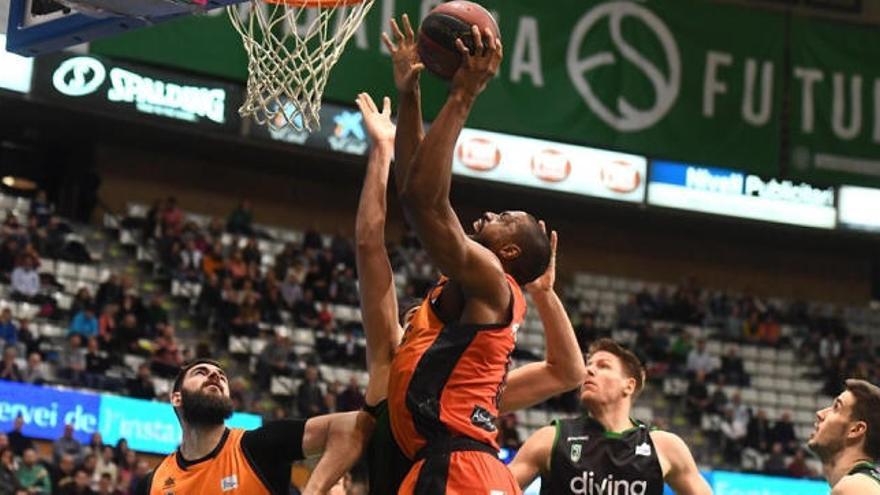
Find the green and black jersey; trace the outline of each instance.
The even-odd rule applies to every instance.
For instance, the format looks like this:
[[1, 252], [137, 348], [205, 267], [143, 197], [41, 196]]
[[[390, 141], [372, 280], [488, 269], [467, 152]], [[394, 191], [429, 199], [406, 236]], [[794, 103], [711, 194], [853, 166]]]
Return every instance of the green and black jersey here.
[[849, 471], [848, 475], [852, 475], [861, 474], [867, 476], [871, 478], [879, 484], [880, 484], [880, 467], [878, 464], [870, 462], [860, 462]]
[[541, 477], [541, 495], [562, 495], [566, 494], [587, 495], [662, 495], [664, 490], [663, 474], [655, 447], [650, 436], [650, 428], [642, 423], [636, 423], [635, 427], [621, 433], [607, 432], [599, 422], [585, 415], [580, 417], [553, 421], [556, 427], [556, 437], [552, 450], [549, 473]]
[[368, 471], [369, 494], [397, 494], [400, 486], [413, 464], [403, 453], [394, 438], [391, 428], [387, 400], [383, 400], [375, 406], [365, 408], [376, 420], [375, 428], [364, 455]]

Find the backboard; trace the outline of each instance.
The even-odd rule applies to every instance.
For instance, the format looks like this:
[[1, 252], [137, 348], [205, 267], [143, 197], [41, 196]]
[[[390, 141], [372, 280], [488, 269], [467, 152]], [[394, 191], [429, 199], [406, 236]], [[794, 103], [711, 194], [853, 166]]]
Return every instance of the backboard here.
[[[145, 27], [187, 15], [239, 3], [244, 0], [1, 0], [0, 7], [9, 16], [5, 26], [7, 33], [7, 51], [26, 56], [32, 56]], [[3, 6], [8, 2], [8, 12]]]

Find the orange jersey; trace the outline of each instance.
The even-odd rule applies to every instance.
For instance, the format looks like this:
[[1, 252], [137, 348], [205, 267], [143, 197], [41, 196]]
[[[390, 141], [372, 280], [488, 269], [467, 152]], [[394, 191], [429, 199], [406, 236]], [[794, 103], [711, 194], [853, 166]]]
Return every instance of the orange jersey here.
[[432, 306], [446, 286], [446, 279], [442, 279], [426, 298], [413, 317], [404, 340], [393, 359], [389, 382], [388, 399], [392, 431], [403, 452], [413, 460], [419, 452], [433, 441], [437, 444], [454, 437], [465, 437], [484, 444], [497, 452], [495, 421], [511, 355], [515, 346], [516, 333], [525, 316], [526, 304], [518, 284], [508, 275], [507, 280], [512, 292], [510, 320], [499, 324], [481, 325], [444, 323]]
[[241, 440], [245, 430], [237, 429], [229, 429], [219, 446], [219, 451], [211, 454], [208, 459], [189, 463], [179, 458], [179, 451], [166, 457], [153, 473], [151, 486], [148, 493], [152, 495], [185, 495], [189, 494], [218, 495], [268, 495], [272, 493], [256, 473], [241, 448]]

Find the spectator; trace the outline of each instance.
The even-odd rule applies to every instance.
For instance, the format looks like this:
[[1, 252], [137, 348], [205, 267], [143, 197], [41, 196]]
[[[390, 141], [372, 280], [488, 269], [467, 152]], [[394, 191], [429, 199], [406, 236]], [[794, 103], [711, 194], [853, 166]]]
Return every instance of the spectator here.
[[75, 470], [73, 483], [65, 485], [60, 491], [59, 495], [96, 495], [96, 492], [93, 491], [90, 486], [91, 479], [87, 470], [83, 468], [79, 468]]
[[117, 319], [118, 307], [116, 303], [109, 303], [101, 310], [101, 316], [98, 321], [98, 333], [103, 347], [108, 347], [113, 338], [117, 325]]
[[293, 308], [303, 297], [303, 292], [301, 284], [297, 278], [296, 274], [291, 270], [284, 279], [284, 282], [281, 284], [280, 289], [282, 298], [287, 308]]
[[770, 434], [773, 442], [781, 444], [785, 453], [791, 455], [797, 450], [799, 443], [795, 434], [794, 426], [791, 420], [791, 413], [785, 410], [780, 419], [776, 421]]
[[241, 235], [252, 235], [253, 231], [252, 223], [253, 221], [253, 210], [250, 200], [243, 200], [230, 214], [227, 219], [226, 228], [228, 232]]
[[766, 345], [775, 346], [778, 344], [781, 333], [781, 326], [776, 319], [772, 312], [769, 312], [759, 326], [758, 331], [760, 341]]
[[804, 450], [799, 448], [796, 451], [791, 461], [787, 467], [788, 475], [795, 478], [810, 478], [816, 475], [812, 468], [807, 465], [806, 458]]
[[159, 376], [168, 377], [174, 377], [178, 372], [183, 363], [183, 359], [181, 351], [175, 335], [175, 328], [171, 325], [160, 325], [159, 335], [154, 344], [154, 351], [152, 359], [152, 368]]
[[218, 241], [208, 247], [202, 257], [202, 270], [205, 276], [217, 276], [224, 266], [223, 249], [221, 242]]
[[200, 280], [203, 272], [203, 253], [197, 248], [194, 240], [190, 239], [185, 242], [184, 247], [179, 256], [179, 264], [177, 267], [177, 277], [184, 280], [192, 281], [196, 281]]
[[167, 324], [169, 320], [168, 312], [164, 307], [164, 297], [160, 292], [156, 292], [151, 296], [149, 304], [144, 311], [144, 323], [150, 337], [155, 336], [157, 332], [157, 327], [161, 324]]
[[134, 469], [135, 465], [129, 462], [129, 454], [135, 454], [135, 452], [129, 449], [127, 440], [124, 438], [120, 438], [114, 448], [114, 461], [118, 466], [130, 469]]
[[139, 354], [143, 353], [143, 349], [139, 346], [139, 340], [143, 337], [143, 333], [138, 324], [138, 320], [134, 313], [129, 313], [124, 316], [121, 325], [118, 326], [110, 346], [114, 352], [123, 353], [135, 353]]
[[94, 301], [92, 295], [87, 287], [81, 287], [75, 295], [70, 309], [70, 313], [75, 315], [89, 307], [94, 307]]
[[516, 417], [513, 413], [503, 414], [499, 423], [499, 432], [497, 441], [500, 447], [516, 450], [520, 447], [522, 443], [516, 425]]
[[36, 218], [37, 224], [40, 227], [45, 227], [48, 223], [54, 211], [54, 206], [48, 201], [46, 192], [42, 190], [38, 190], [35, 198], [31, 200], [30, 214]]
[[745, 425], [747, 429], [751, 418], [749, 407], [742, 403], [740, 392], [734, 392], [731, 399], [730, 407], [733, 413], [735, 420]]
[[34, 258], [28, 255], [23, 255], [18, 265], [13, 271], [11, 277], [11, 282], [13, 293], [13, 299], [29, 301], [34, 301], [40, 290], [40, 277], [36, 270]]
[[69, 345], [61, 351], [59, 362], [59, 375], [76, 385], [83, 385], [86, 366], [86, 349], [82, 348], [82, 335], [75, 333], [70, 335], [68, 339]]
[[336, 380], [329, 384], [326, 389], [323, 399], [323, 413], [334, 413], [338, 411], [337, 405], [336, 401], [339, 393], [340, 384], [338, 380]]
[[705, 383], [705, 374], [698, 370], [695, 374], [688, 387], [686, 394], [686, 409], [691, 425], [699, 425], [701, 420], [702, 415], [707, 409], [710, 403], [709, 395], [707, 387]]
[[721, 373], [727, 382], [733, 385], [742, 386], [748, 386], [750, 382], [750, 378], [744, 369], [744, 364], [742, 358], [738, 356], [737, 347], [730, 347], [722, 358], [721, 369]]
[[58, 465], [50, 465], [54, 468], [50, 473], [52, 476], [52, 493], [55, 494], [59, 493], [68, 485], [74, 485], [75, 467], [75, 461], [74, 457], [68, 454], [63, 454]]
[[309, 366], [305, 372], [305, 378], [298, 388], [297, 399], [297, 404], [300, 417], [305, 418], [309, 418], [323, 413], [323, 392], [318, 381], [318, 370], [313, 366]]
[[93, 475], [93, 483], [98, 484], [101, 478], [106, 475], [110, 477], [114, 484], [118, 477], [119, 473], [119, 469], [117, 465], [114, 461], [114, 450], [112, 446], [108, 445], [104, 445], [100, 453], [96, 454], [97, 459], [97, 463], [95, 471]]
[[103, 283], [100, 284], [95, 299], [96, 306], [102, 309], [111, 304], [117, 305], [121, 303], [124, 296], [123, 288], [118, 275], [111, 272]]
[[182, 210], [178, 207], [176, 198], [171, 196], [166, 199], [165, 204], [160, 217], [161, 228], [162, 232], [170, 233], [173, 236], [179, 236], [182, 228], [184, 216]]
[[65, 425], [63, 436], [54, 442], [53, 447], [53, 462], [57, 464], [59, 463], [62, 456], [67, 454], [73, 457], [74, 462], [78, 462], [83, 457], [84, 449], [80, 442], [74, 437], [74, 429], [72, 424], [69, 423]]
[[353, 411], [360, 410], [364, 405], [364, 396], [359, 385], [357, 376], [352, 376], [346, 389], [340, 393], [337, 402], [337, 409], [342, 412], [347, 411]]
[[623, 328], [633, 328], [637, 326], [640, 326], [644, 318], [642, 311], [638, 303], [635, 295], [631, 294], [628, 298], [627, 302], [618, 308], [618, 325]]
[[16, 475], [16, 469], [12, 451], [8, 448], [0, 450], [0, 493], [7, 495], [17, 495], [21, 492], [22, 488]]
[[146, 460], [139, 460], [134, 468], [129, 489], [130, 494], [136, 493], [136, 487], [140, 484], [143, 479], [147, 477], [150, 472], [150, 467]]
[[756, 416], [752, 418], [748, 425], [747, 430], [746, 446], [751, 448], [759, 452], [768, 452], [772, 444], [771, 442], [772, 438], [769, 422], [767, 418], [765, 410], [759, 410]]
[[84, 455], [94, 454], [96, 456], [100, 456], [102, 452], [105, 445], [102, 436], [100, 432], [96, 432], [91, 435], [89, 443], [84, 449]]
[[693, 374], [700, 372], [707, 376], [711, 376], [715, 366], [714, 360], [710, 353], [706, 350], [706, 341], [701, 339], [697, 342], [697, 347], [690, 351], [687, 358], [687, 371]]
[[677, 335], [669, 350], [670, 363], [676, 370], [680, 370], [682, 365], [686, 365], [687, 358], [688, 358], [693, 347], [690, 334], [686, 331], [679, 329], [676, 330]]
[[122, 492], [116, 488], [116, 485], [113, 477], [109, 473], [103, 472], [100, 477], [97, 484], [98, 488], [96, 492], [99, 495], [122, 495]]
[[293, 307], [293, 315], [296, 326], [317, 329], [319, 325], [318, 313], [315, 306], [314, 293], [310, 288], [304, 291], [302, 299]]
[[30, 494], [51, 494], [51, 481], [49, 473], [45, 467], [38, 463], [37, 453], [32, 447], [24, 451], [22, 457], [22, 462], [16, 474], [20, 484]]
[[236, 334], [254, 337], [259, 334], [260, 311], [257, 305], [256, 297], [252, 294], [248, 294], [239, 306], [238, 313], [233, 322], [233, 330]]
[[100, 349], [98, 340], [95, 336], [88, 339], [85, 357], [84, 383], [87, 387], [99, 389], [105, 388], [107, 381], [105, 375], [110, 366], [110, 363], [106, 353]]
[[14, 238], [7, 236], [0, 247], [0, 271], [7, 273], [11, 272], [15, 267], [21, 248], [18, 241]]
[[124, 464], [117, 462], [119, 469], [119, 478], [116, 484], [117, 488], [124, 489], [129, 486], [134, 475], [134, 469], [138, 461], [136, 453], [133, 451], [128, 451]]
[[129, 396], [147, 400], [152, 400], [156, 398], [156, 392], [152, 382], [152, 377], [150, 367], [148, 363], [142, 363], [138, 368], [137, 377], [131, 380], [128, 385]]
[[99, 335], [99, 327], [98, 320], [95, 315], [94, 307], [88, 306], [78, 312], [74, 317], [70, 325], [68, 335], [78, 334], [86, 338], [88, 338]]
[[722, 451], [726, 462], [739, 465], [740, 460], [740, 456], [743, 446], [742, 444], [746, 436], [747, 430], [747, 425], [738, 421], [733, 412], [732, 408], [726, 408], [724, 412], [723, 418], [720, 425], [720, 429], [722, 434]]
[[34, 444], [31, 438], [27, 437], [23, 432], [24, 422], [24, 418], [19, 414], [14, 421], [13, 429], [7, 434], [10, 449], [16, 457], [21, 457], [27, 449], [35, 449]]
[[787, 466], [785, 462], [785, 456], [782, 444], [778, 443], [772, 443], [772, 450], [764, 465], [764, 472], [769, 475], [778, 476], [785, 476], [787, 473]]
[[0, 311], [0, 337], [6, 345], [10, 345], [14, 346], [18, 340], [18, 329], [12, 320], [12, 313], [10, 308], [6, 307]]
[[28, 357], [25, 369], [22, 372], [22, 382], [27, 383], [38, 385], [45, 383], [46, 379], [46, 374], [42, 358], [39, 352], [31, 352]]
[[292, 370], [290, 364], [290, 360], [292, 351], [289, 337], [280, 333], [276, 333], [271, 344], [264, 347], [259, 356], [257, 362], [257, 377], [260, 388], [267, 391], [270, 387], [272, 375], [290, 375]]
[[0, 362], [0, 379], [10, 381], [21, 382], [23, 379], [21, 371], [16, 361], [17, 355], [16, 347], [7, 345], [3, 352], [2, 362]]

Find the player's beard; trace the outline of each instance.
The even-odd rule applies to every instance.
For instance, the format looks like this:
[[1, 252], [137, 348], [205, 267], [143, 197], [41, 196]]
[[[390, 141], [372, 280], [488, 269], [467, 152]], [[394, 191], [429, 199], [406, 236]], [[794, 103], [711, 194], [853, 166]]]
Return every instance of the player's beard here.
[[231, 398], [218, 395], [206, 393], [202, 391], [190, 391], [185, 389], [181, 389], [181, 413], [184, 421], [190, 425], [197, 426], [214, 426], [223, 424], [225, 420], [232, 416], [233, 406]]

